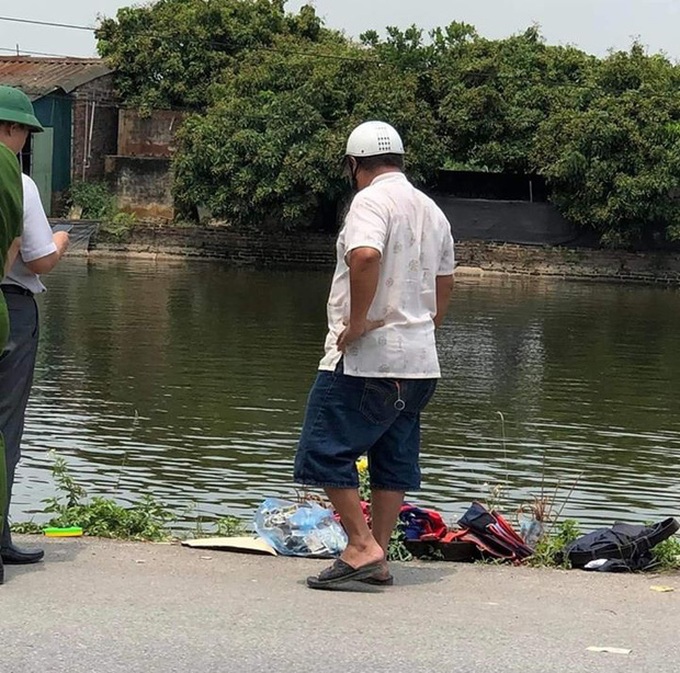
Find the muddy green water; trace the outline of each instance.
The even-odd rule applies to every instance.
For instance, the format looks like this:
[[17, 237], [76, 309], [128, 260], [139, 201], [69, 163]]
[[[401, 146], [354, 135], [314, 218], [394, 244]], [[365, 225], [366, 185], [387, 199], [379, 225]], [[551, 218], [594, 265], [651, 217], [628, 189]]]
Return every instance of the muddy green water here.
[[[321, 351], [329, 273], [238, 271], [216, 263], [88, 262], [71, 258], [48, 278], [49, 292], [41, 300], [43, 331], [36, 380], [25, 435], [25, 455], [14, 497], [13, 519], [27, 519], [41, 509], [41, 500], [54, 494], [48, 451], [54, 448], [66, 458], [76, 478], [94, 495], [109, 495], [129, 502], [148, 492], [168, 503], [181, 526], [189, 526], [195, 518], [234, 514], [249, 516], [265, 495], [292, 495], [291, 467], [306, 397]], [[504, 508], [509, 511], [545, 491], [565, 516], [576, 516], [587, 526], [621, 520], [640, 522], [680, 513], [680, 292], [673, 289], [537, 279], [461, 278], [457, 283], [451, 314], [438, 337], [443, 376], [436, 396], [424, 415], [423, 455], [424, 489], [411, 500], [441, 509], [449, 521], [458, 517], [472, 499], [487, 498], [490, 489], [503, 484]], [[505, 416], [505, 444], [498, 411]]]

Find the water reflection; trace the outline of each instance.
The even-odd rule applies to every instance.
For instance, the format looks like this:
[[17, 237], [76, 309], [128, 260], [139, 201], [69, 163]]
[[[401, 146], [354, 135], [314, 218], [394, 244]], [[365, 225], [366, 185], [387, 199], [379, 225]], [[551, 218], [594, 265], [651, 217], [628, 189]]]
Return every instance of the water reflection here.
[[[235, 271], [214, 263], [88, 262], [73, 258], [52, 275], [43, 305], [43, 336], [26, 435], [26, 453], [14, 502], [15, 519], [31, 515], [53, 491], [47, 449], [58, 448], [92, 494], [114, 495], [129, 502], [148, 492], [168, 502], [185, 522], [197, 515], [246, 514], [266, 495], [291, 493], [291, 464], [308, 389], [313, 378], [324, 334], [324, 310], [329, 274]], [[562, 502], [572, 492], [563, 512], [594, 524], [618, 518], [637, 522], [677, 513], [680, 489], [674, 470], [680, 456], [678, 409], [680, 296], [676, 290], [534, 279], [472, 279], [458, 280], [452, 312], [440, 335], [440, 354], [444, 378], [424, 418], [423, 462], [426, 488], [415, 499], [442, 509], [450, 520], [456, 518], [473, 498], [485, 497], [488, 486], [505, 482], [509, 510], [544, 490]], [[505, 416], [506, 441], [502, 437], [499, 410]]]

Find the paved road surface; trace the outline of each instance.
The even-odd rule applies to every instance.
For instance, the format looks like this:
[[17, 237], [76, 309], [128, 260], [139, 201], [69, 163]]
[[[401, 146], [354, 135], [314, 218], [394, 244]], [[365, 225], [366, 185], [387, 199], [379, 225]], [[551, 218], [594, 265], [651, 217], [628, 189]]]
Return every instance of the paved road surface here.
[[[398, 585], [382, 590], [354, 584], [341, 591], [321, 592], [306, 589], [303, 578], [320, 570], [324, 562], [191, 550], [177, 546], [122, 543], [82, 539], [46, 541], [47, 561], [37, 567], [6, 567], [7, 581], [0, 589], [2, 649], [0, 673], [294, 673], [392, 673], [568, 673], [675, 673], [680, 670], [680, 577], [596, 574], [439, 563], [410, 563], [394, 568]], [[588, 645], [631, 648], [630, 655], [587, 652]], [[649, 589], [654, 584], [674, 585], [676, 592], [659, 594]]]

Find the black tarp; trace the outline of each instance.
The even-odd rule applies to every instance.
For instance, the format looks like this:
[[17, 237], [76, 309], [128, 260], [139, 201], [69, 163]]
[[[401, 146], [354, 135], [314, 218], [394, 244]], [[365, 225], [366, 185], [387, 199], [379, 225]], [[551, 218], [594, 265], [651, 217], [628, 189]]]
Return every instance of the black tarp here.
[[499, 201], [472, 199], [462, 199], [436, 193], [433, 198], [444, 212], [451, 223], [454, 237], [458, 241], [476, 240], [531, 245], [556, 245], [568, 243], [576, 239], [579, 233], [576, 227], [563, 218], [552, 204], [511, 201]]

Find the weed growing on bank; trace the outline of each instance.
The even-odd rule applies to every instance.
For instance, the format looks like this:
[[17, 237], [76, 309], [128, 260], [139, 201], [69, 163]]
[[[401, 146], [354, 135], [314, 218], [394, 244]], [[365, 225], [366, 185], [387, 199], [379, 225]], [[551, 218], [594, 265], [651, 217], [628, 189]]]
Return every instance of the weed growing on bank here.
[[572, 519], [567, 519], [556, 526], [553, 531], [546, 534], [540, 538], [535, 548], [534, 553], [528, 560], [529, 565], [533, 567], [556, 568], [562, 568], [566, 569], [570, 568], [570, 563], [564, 556], [565, 549], [579, 537], [581, 533], [578, 522]]
[[[85, 535], [122, 540], [160, 542], [175, 538], [169, 525], [176, 518], [164, 503], [150, 495], [143, 496], [140, 501], [130, 506], [124, 506], [112, 498], [97, 496], [89, 498], [85, 489], [75, 481], [64, 459], [53, 452], [52, 474], [58, 494], [46, 500], [43, 513], [52, 515], [46, 524], [40, 525], [32, 521], [13, 524], [12, 531], [19, 534], [42, 534], [45, 527], [81, 527]], [[246, 534], [246, 526], [239, 517], [227, 516], [212, 522], [207, 529], [199, 518], [194, 532], [194, 537], [228, 536]]]
[[655, 546], [652, 550], [652, 554], [660, 570], [671, 571], [676, 570], [680, 570], [680, 536], [676, 535], [667, 539]]

